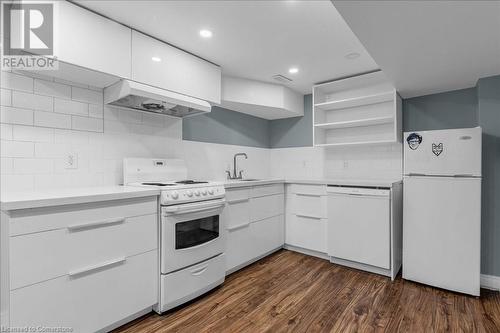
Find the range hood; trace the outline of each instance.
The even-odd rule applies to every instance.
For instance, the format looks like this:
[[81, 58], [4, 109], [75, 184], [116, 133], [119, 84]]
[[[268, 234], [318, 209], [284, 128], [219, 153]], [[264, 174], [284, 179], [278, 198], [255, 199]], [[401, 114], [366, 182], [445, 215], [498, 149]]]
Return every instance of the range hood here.
[[210, 112], [211, 106], [208, 102], [181, 94], [128, 80], [120, 80], [120, 81], [104, 89], [104, 102], [107, 104], [122, 107], [180, 117], [190, 116], [202, 113]]

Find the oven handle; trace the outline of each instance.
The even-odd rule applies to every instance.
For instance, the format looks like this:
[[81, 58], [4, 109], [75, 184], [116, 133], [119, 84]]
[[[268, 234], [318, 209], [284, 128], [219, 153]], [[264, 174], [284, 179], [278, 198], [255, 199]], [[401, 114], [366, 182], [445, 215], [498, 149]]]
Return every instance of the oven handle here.
[[180, 214], [196, 212], [208, 210], [217, 208], [221, 207], [225, 205], [225, 199], [215, 200], [210, 202], [198, 203], [179, 205], [163, 207], [163, 212], [170, 214]]

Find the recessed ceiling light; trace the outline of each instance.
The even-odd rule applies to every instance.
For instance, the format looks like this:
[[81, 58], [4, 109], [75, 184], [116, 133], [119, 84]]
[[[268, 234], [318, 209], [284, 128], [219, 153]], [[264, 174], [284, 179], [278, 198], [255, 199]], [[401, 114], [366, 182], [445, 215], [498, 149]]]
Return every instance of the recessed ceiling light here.
[[212, 31], [205, 29], [201, 29], [199, 33], [201, 37], [206, 38], [211, 38], [213, 34]]
[[299, 72], [299, 69], [297, 67], [293, 67], [291, 68], [287, 71], [291, 74], [295, 74]]
[[152, 59], [152, 61], [159, 62], [161, 62], [161, 58], [156, 56], [154, 56], [150, 59]]
[[349, 53], [346, 55], [345, 56], [346, 59], [352, 60], [357, 58], [360, 57], [360, 54], [356, 52], [351, 52], [353, 53]]

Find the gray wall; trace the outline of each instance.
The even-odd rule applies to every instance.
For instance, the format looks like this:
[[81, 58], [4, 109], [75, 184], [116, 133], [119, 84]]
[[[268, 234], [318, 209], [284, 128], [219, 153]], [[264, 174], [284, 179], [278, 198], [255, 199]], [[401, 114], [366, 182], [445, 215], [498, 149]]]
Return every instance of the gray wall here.
[[249, 115], [218, 107], [213, 107], [211, 112], [207, 114], [186, 118], [183, 121], [183, 140], [246, 146], [268, 148], [312, 146], [312, 94], [304, 95], [304, 117], [299, 117], [275, 120], [271, 121]]
[[479, 124], [483, 130], [482, 173], [483, 178], [482, 187], [482, 247], [481, 270], [483, 274], [487, 274], [500, 276], [500, 76], [479, 79], [477, 87], [478, 97], [478, 116]]
[[304, 116], [284, 119], [274, 120], [270, 121], [270, 147], [273, 148], [300, 147], [307, 146], [312, 146], [313, 142], [312, 107], [312, 94], [304, 95]]
[[477, 114], [478, 104], [476, 88], [468, 88], [454, 91], [411, 98], [403, 100], [403, 127], [405, 131], [428, 130], [444, 129], [474, 127], [478, 125]]
[[183, 119], [183, 140], [246, 146], [270, 148], [269, 131], [269, 121], [264, 119], [241, 113], [236, 112], [218, 107], [212, 107], [212, 111], [208, 114], [200, 115]]

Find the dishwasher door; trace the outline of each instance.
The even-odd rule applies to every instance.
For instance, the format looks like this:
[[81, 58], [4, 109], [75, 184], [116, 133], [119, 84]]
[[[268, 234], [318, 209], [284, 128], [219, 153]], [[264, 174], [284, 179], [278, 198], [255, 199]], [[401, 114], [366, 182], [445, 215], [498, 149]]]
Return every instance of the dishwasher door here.
[[390, 189], [385, 189], [338, 187], [328, 186], [328, 222], [327, 226], [328, 240], [328, 255], [333, 257], [369, 265], [390, 270]]

